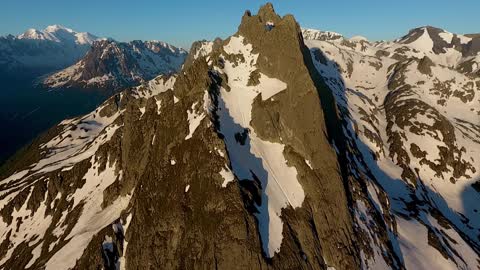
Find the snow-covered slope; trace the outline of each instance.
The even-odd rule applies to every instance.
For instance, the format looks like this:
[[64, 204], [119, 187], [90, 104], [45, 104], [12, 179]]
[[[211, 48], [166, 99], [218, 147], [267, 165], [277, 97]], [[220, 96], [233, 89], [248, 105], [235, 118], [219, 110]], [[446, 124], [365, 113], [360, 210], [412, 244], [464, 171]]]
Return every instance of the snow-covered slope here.
[[0, 37], [0, 69], [4, 72], [12, 72], [25, 70], [33, 73], [37, 75], [66, 67], [74, 63], [84, 56], [94, 41], [99, 38], [89, 33], [83, 32], [77, 32], [71, 29], [57, 25], [52, 25], [43, 30], [30, 29], [18, 36], [12, 36]]
[[[467, 70], [461, 68], [468, 59], [478, 59], [479, 55], [475, 45], [476, 40], [432, 27], [423, 27], [412, 30], [407, 35], [395, 41], [370, 43], [364, 40], [346, 42], [336, 39], [312, 39], [306, 40], [316, 67], [334, 93], [342, 116], [345, 120], [343, 128], [350, 153], [348, 157], [351, 174], [368, 189], [368, 197], [354, 195], [357, 206], [356, 214], [364, 223], [362, 230], [368, 235], [372, 230], [368, 216], [378, 213], [387, 227], [396, 255], [407, 269], [474, 269], [478, 267], [480, 220], [478, 214], [480, 171], [480, 79], [475, 68]], [[378, 261], [372, 256], [364, 260], [365, 265], [376, 266]]]
[[184, 50], [160, 41], [133, 41], [128, 43], [124, 43], [108, 40], [94, 42], [94, 43], [86, 55], [78, 62], [73, 65], [55, 73], [44, 79], [43, 84], [49, 87], [82, 87], [111, 88], [116, 89], [142, 83], [143, 82], [151, 79], [160, 74], [165, 74], [175, 72], [180, 68], [184, 61], [187, 54]]

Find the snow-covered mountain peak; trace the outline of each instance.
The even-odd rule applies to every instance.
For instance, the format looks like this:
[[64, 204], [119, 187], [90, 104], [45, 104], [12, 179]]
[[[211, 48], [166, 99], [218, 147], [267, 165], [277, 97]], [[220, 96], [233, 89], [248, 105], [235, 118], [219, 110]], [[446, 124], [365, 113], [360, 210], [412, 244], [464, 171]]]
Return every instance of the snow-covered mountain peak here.
[[453, 48], [464, 53], [465, 54], [468, 50], [468, 48], [461, 48], [469, 45], [474, 38], [465, 35], [457, 34], [447, 31], [443, 29], [431, 26], [423, 26], [421, 27], [415, 28], [409, 31], [408, 34], [399, 39], [395, 40], [395, 42], [408, 45], [415, 48], [425, 52], [432, 51], [437, 54], [445, 53], [445, 48]]
[[342, 40], [344, 39], [343, 35], [340, 34], [335, 32], [327, 31], [322, 31], [314, 29], [302, 28], [302, 34], [305, 39], [314, 40]]
[[99, 38], [87, 32], [78, 32], [69, 28], [59, 25], [51, 25], [42, 30], [38, 30], [33, 28], [29, 29], [24, 33], [17, 36], [18, 39], [39, 40], [47, 40], [59, 43], [62, 42], [73, 43], [83, 45], [87, 44], [91, 44]]
[[60, 31], [65, 31], [71, 33], [75, 33], [75, 31], [69, 28], [65, 27], [64, 26], [55, 24], [56, 25], [51, 25], [46, 27], [44, 30], [45, 32], [54, 33]]
[[187, 54], [187, 51], [182, 48], [176, 47], [172, 45], [162, 41], [156, 40], [153, 40], [149, 41], [144, 41], [146, 42], [140, 41], [143, 43], [151, 50], [155, 52], [157, 52], [161, 49], [165, 49], [171, 52], [172, 53], [178, 53]]
[[417, 28], [412, 30], [405, 36], [399, 40], [399, 43], [405, 44], [409, 44], [409, 46], [413, 48], [422, 52], [429, 52], [433, 49], [434, 43], [434, 42], [431, 37], [427, 27], [420, 27], [422, 28]]
[[51, 25], [42, 30], [32, 28], [17, 36], [9, 35], [5, 37], [0, 37], [0, 71], [13, 74], [21, 72], [30, 74], [41, 75], [64, 68], [74, 63], [84, 56], [94, 42], [98, 37], [87, 32], [78, 32], [69, 28], [59, 25]]
[[87, 32], [83, 32], [81, 33], [77, 33], [75, 34], [76, 38], [76, 42], [79, 44], [92, 44], [94, 41], [100, 39], [95, 36]]
[[45, 40], [50, 40], [51, 37], [48, 36], [43, 33], [43, 32], [33, 28], [31, 28], [27, 30], [23, 33], [16, 37], [19, 39], [28, 39]]
[[314, 40], [325, 41], [338, 44], [349, 47], [352, 49], [357, 49], [361, 50], [364, 46], [363, 43], [369, 43], [369, 40], [365, 37], [360, 35], [356, 35], [350, 38], [347, 38], [341, 34], [335, 32], [312, 29], [302, 28], [302, 34], [305, 40]]
[[351, 37], [349, 40], [353, 42], [359, 42], [364, 41], [368, 42], [368, 39], [366, 37], [358, 35]]

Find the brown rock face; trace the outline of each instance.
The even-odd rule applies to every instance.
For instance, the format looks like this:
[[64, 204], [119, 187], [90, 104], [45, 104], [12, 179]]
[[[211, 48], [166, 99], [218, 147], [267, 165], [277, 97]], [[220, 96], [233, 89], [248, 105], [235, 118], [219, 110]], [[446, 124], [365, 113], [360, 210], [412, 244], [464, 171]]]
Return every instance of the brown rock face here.
[[[299, 179], [306, 193], [306, 199], [302, 208], [294, 211], [287, 211], [283, 217], [287, 224], [288, 240], [284, 238], [280, 253], [272, 259], [281, 265], [291, 260], [301, 260], [288, 249], [298, 250], [298, 254], [306, 253], [309, 259], [316, 258], [340, 269], [352, 269], [358, 267], [355, 255], [356, 251], [352, 239], [352, 224], [342, 178], [335, 154], [325, 135], [327, 132], [326, 121], [319, 95], [323, 91], [329, 91], [322, 85], [319, 77], [312, 77], [310, 55], [303, 42], [300, 28], [291, 14], [282, 18], [275, 14], [272, 6], [268, 4], [260, 9], [257, 16], [244, 15], [238, 33], [245, 37], [246, 41], [252, 44], [254, 51], [260, 54], [257, 64], [258, 69], [266, 75], [280, 79], [288, 85], [286, 90], [276, 95], [274, 101], [262, 101], [258, 96], [253, 105], [252, 114], [252, 124], [259, 136], [269, 141], [280, 142], [280, 137], [286, 146], [285, 153], [287, 160], [295, 166], [300, 175]], [[265, 29], [266, 22], [273, 22], [274, 26], [271, 30]], [[314, 169], [307, 167], [304, 160], [310, 160]], [[296, 244], [288, 248], [283, 246], [290, 241]], [[327, 117], [336, 117], [334, 114]]]
[[132, 222], [127, 232], [128, 247], [126, 251], [127, 269], [253, 269], [262, 267], [261, 251], [254, 217], [249, 215], [244, 208], [238, 185], [229, 185], [226, 189], [221, 188], [221, 177], [218, 173], [225, 163], [225, 159], [218, 155], [211, 155], [215, 148], [223, 148], [223, 143], [212, 126], [207, 126], [207, 120], [196, 130], [193, 138], [185, 140], [186, 121], [178, 119], [195, 102], [201, 100], [204, 93], [212, 84], [205, 61], [198, 61], [185, 70], [185, 75], [180, 75], [175, 84], [175, 90], [180, 100], [175, 106], [172, 94], [164, 97], [162, 109], [169, 113], [166, 117], [148, 120], [155, 128], [156, 143], [147, 151], [150, 153], [144, 171], [140, 172], [133, 201], [132, 211], [133, 215]]
[[434, 64], [431, 59], [426, 56], [420, 60], [418, 64], [418, 70], [424, 74], [431, 75], [432, 71], [431, 72], [431, 67], [435, 65]]

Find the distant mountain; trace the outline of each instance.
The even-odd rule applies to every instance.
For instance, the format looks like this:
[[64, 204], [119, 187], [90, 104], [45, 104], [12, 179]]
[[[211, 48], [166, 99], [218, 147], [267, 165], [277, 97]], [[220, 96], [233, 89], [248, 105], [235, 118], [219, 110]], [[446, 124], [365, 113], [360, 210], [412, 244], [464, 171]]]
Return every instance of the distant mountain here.
[[99, 38], [87, 32], [77, 32], [69, 28], [59, 25], [53, 25], [49, 26], [43, 30], [29, 29], [24, 33], [17, 36], [18, 39], [31, 40], [48, 40], [60, 43], [73, 43], [81, 45], [88, 44], [90, 45]]
[[56, 25], [52, 25], [42, 30], [30, 29], [23, 33], [17, 36], [9, 35], [4, 37], [0, 37], [0, 71], [3, 72], [15, 73], [17, 71], [26, 71], [35, 75], [39, 75], [66, 67], [74, 63], [84, 56], [91, 46], [91, 44], [99, 38], [87, 32], [78, 32], [62, 26]]
[[451, 33], [442, 29], [429, 26], [425, 26], [410, 30], [408, 34], [394, 42], [405, 45], [412, 50], [411, 55], [418, 57], [424, 55], [432, 59], [436, 63], [452, 67], [466, 74], [480, 74], [480, 36], [476, 35], [464, 35]]
[[340, 34], [335, 32], [327, 31], [322, 31], [313, 29], [301, 28], [302, 34], [305, 39], [316, 40], [341, 40], [345, 38]]
[[[185, 51], [160, 41], [134, 41], [127, 43], [118, 42], [101, 38], [86, 32], [78, 32], [69, 28], [53, 24], [42, 30], [30, 29], [17, 36], [10, 35], [0, 38], [0, 120], [4, 129], [0, 136], [0, 163], [33, 138], [62, 119], [88, 112], [122, 87], [137, 85], [158, 75], [172, 73], [179, 69], [186, 55]], [[66, 91], [45, 91], [47, 88], [53, 88]], [[85, 87], [94, 91], [84, 91]]]
[[474, 35], [469, 37], [469, 36], [451, 33], [442, 29], [430, 26], [425, 26], [410, 30], [408, 34], [395, 41], [402, 44], [407, 44], [413, 48], [423, 52], [439, 54], [440, 55], [448, 53], [452, 49], [458, 52], [460, 52], [462, 57], [475, 56], [480, 50], [480, 40]]
[[118, 42], [110, 40], [95, 41], [91, 48], [85, 56], [75, 64], [65, 69], [48, 76], [43, 82], [44, 86], [51, 87], [109, 88], [116, 89], [139, 84], [147, 80], [149, 80], [161, 74], [166, 74], [175, 72], [181, 67], [188, 53], [184, 50], [160, 41], [133, 41], [128, 43]]
[[[302, 35], [307, 40], [318, 40], [338, 44], [355, 49], [368, 49], [368, 47], [389, 48], [393, 56], [398, 59], [400, 58], [405, 59], [410, 57], [419, 58], [426, 56], [432, 59], [435, 63], [455, 68], [465, 74], [480, 74], [480, 34], [470, 34], [464, 35], [451, 33], [442, 29], [430, 26], [423, 26], [411, 30], [404, 36], [393, 41], [387, 41], [369, 42], [365, 37], [357, 36], [348, 39], [337, 33], [312, 29], [302, 29]], [[358, 45], [356, 44], [370, 44], [370, 46]], [[384, 51], [380, 50], [380, 54]]]

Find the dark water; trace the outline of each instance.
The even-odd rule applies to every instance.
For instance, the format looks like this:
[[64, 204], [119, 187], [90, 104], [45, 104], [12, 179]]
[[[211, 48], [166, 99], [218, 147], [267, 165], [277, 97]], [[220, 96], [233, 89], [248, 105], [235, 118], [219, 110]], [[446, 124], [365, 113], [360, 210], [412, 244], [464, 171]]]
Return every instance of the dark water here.
[[39, 88], [33, 86], [33, 79], [28, 77], [24, 78], [0, 77], [0, 165], [9, 157], [23, 146], [28, 144], [34, 138], [66, 118], [71, 118], [91, 111], [110, 96], [104, 91], [96, 89], [61, 89], [51, 90]]

